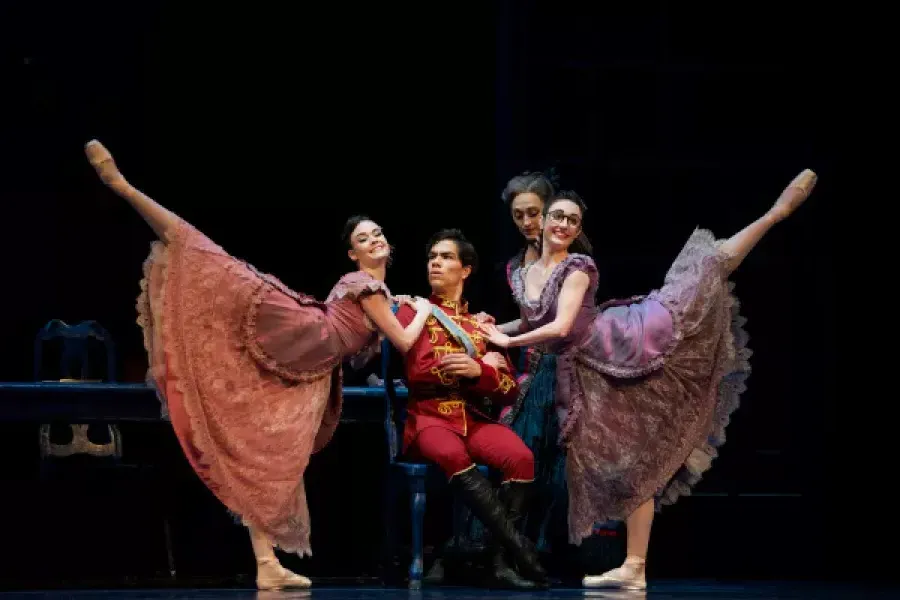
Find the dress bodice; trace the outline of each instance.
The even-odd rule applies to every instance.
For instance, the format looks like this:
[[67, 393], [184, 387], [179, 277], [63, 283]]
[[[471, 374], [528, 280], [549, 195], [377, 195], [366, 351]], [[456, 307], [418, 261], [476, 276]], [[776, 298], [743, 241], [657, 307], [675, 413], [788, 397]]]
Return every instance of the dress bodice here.
[[619, 377], [636, 377], [658, 366], [659, 360], [672, 343], [675, 335], [673, 318], [668, 308], [653, 296], [638, 296], [623, 300], [613, 300], [598, 306], [594, 298], [598, 287], [598, 271], [592, 258], [581, 254], [571, 254], [554, 267], [538, 299], [526, 298], [524, 280], [528, 267], [516, 270], [512, 276], [513, 292], [528, 329], [532, 330], [552, 322], [556, 318], [560, 291], [567, 276], [574, 271], [581, 271], [588, 275], [590, 282], [570, 333], [564, 338], [547, 342], [542, 345], [546, 351], [561, 354], [577, 353], [603, 371]]
[[310, 296], [295, 292], [272, 276], [262, 274], [258, 290], [255, 294], [245, 321], [246, 338], [249, 350], [263, 366], [281, 376], [300, 381], [318, 377], [334, 368], [342, 360], [377, 342], [375, 328], [365, 314], [360, 303], [361, 298], [374, 293], [390, 294], [385, 284], [366, 273], [358, 271], [346, 274], [335, 284], [324, 303]]
[[326, 321], [334, 333], [344, 356], [355, 354], [375, 341], [377, 329], [364, 312], [360, 300], [368, 294], [383, 293], [387, 298], [391, 298], [390, 292], [383, 281], [376, 279], [364, 271], [356, 271], [344, 275], [333, 287], [326, 300]]
[[576, 254], [572, 254], [556, 265], [547, 280], [538, 298], [528, 298], [525, 291], [525, 278], [528, 271], [528, 266], [521, 267], [513, 271], [511, 278], [513, 294], [521, 312], [521, 318], [530, 331], [551, 322], [556, 318], [559, 296], [565, 277], [577, 269], [583, 271], [590, 277], [590, 283], [583, 299], [570, 334], [564, 338], [538, 345], [539, 348], [552, 353], [561, 353], [576, 345], [585, 334], [597, 313], [595, 298], [598, 282], [596, 267], [590, 257]]

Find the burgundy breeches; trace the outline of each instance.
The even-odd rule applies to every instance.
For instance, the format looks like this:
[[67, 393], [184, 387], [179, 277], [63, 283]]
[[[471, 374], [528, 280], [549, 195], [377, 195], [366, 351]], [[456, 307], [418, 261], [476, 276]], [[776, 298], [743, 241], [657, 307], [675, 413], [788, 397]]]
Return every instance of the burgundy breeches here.
[[476, 463], [484, 464], [503, 473], [503, 481], [532, 481], [534, 477], [534, 458], [532, 452], [511, 428], [499, 424], [469, 421], [466, 437], [449, 430], [436, 426], [424, 428], [409, 446], [408, 451], [411, 457], [424, 459], [436, 462], [449, 478], [456, 474], [466, 470]]

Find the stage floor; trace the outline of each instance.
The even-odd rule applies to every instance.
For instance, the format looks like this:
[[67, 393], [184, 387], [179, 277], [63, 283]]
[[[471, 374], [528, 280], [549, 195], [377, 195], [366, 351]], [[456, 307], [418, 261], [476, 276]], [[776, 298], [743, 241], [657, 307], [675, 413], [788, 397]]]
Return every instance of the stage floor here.
[[727, 600], [771, 599], [816, 600], [900, 598], [900, 586], [821, 583], [789, 583], [773, 582], [717, 583], [713, 581], [685, 581], [654, 581], [646, 593], [563, 588], [540, 592], [513, 592], [472, 588], [428, 588], [416, 593], [406, 589], [371, 587], [321, 587], [303, 591], [263, 592], [246, 589], [114, 589], [23, 591], [0, 593], [1, 599], [94, 600], [243, 600], [247, 599], [270, 600], [308, 599], [313, 600], [389, 600], [412, 599], [474, 600], [481, 598], [540, 598], [549, 600], [583, 598], [629, 599], [633, 598]]

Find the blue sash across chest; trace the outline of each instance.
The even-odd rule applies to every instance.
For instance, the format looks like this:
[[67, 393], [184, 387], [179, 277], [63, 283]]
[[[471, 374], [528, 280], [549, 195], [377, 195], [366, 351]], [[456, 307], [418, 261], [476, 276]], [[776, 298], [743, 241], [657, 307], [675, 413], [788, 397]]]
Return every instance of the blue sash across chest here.
[[436, 306], [432, 306], [431, 310], [432, 314], [456, 341], [464, 347], [468, 356], [474, 359], [477, 355], [477, 349], [469, 336], [462, 327], [452, 320], [446, 313]]

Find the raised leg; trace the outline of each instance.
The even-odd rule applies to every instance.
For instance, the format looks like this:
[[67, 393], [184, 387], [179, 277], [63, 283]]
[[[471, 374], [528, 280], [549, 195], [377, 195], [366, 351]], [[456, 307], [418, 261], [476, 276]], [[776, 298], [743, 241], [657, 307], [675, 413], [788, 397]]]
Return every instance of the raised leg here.
[[92, 140], [85, 145], [85, 153], [90, 163], [104, 183], [118, 195], [126, 200], [135, 209], [154, 231], [161, 241], [165, 243], [169, 241], [168, 234], [179, 220], [179, 217], [156, 202], [151, 198], [131, 185], [124, 177], [118, 169], [109, 151], [98, 140]]
[[421, 589], [424, 563], [423, 536], [425, 508], [426, 504], [425, 481], [424, 477], [409, 477], [409, 484], [410, 488], [411, 524], [412, 541], [411, 546], [412, 557], [409, 572], [409, 589]]
[[796, 210], [810, 195], [817, 181], [817, 175], [812, 171], [808, 169], [801, 173], [786, 187], [770, 210], [762, 217], [746, 227], [722, 244], [721, 251], [729, 256], [728, 267], [729, 272], [734, 271], [746, 257], [752, 249], [773, 226], [786, 218]]

